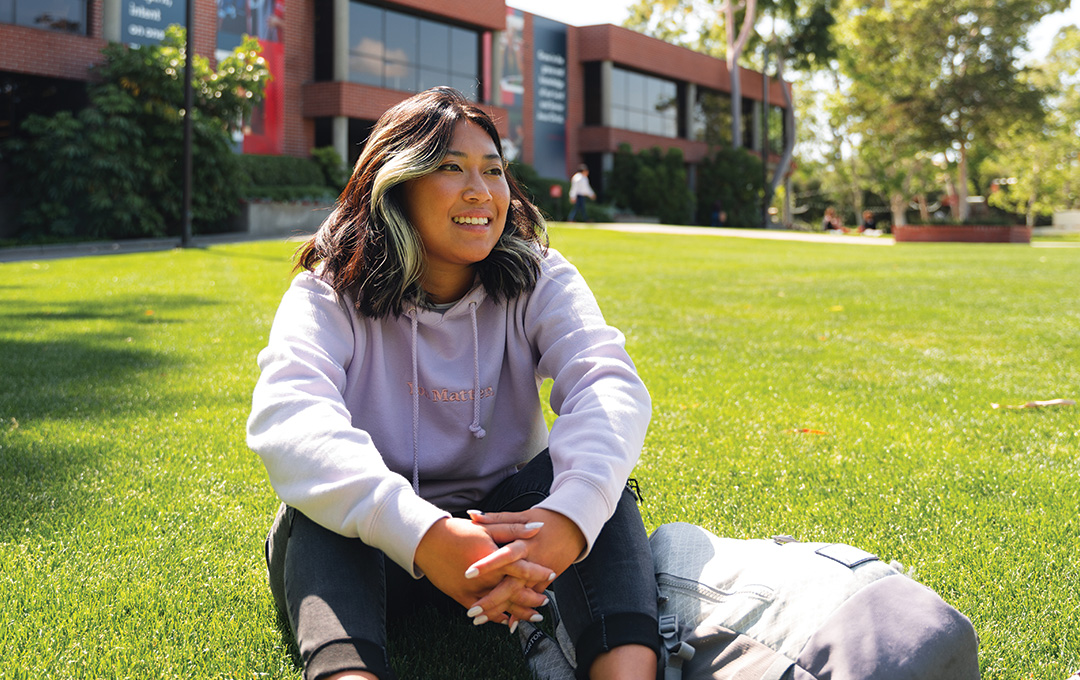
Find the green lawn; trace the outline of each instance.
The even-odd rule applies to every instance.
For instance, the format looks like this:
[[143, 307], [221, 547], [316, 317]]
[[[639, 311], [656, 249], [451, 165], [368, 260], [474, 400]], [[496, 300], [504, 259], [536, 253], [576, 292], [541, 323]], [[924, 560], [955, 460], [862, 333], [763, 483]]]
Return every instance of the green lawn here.
[[[649, 527], [676, 520], [698, 523], [722, 535], [757, 538], [785, 532], [802, 539], [846, 541], [900, 562], [972, 618], [980, 638], [984, 678], [1062, 680], [1080, 664], [1080, 407], [1010, 410], [990, 406], [1080, 396], [1080, 248], [913, 244], [880, 248], [554, 228], [551, 241], [587, 275], [610, 322], [620, 327], [654, 399], [654, 418], [637, 475], [645, 495], [643, 514]], [[0, 264], [0, 639], [5, 652], [0, 678], [300, 678], [300, 673], [265, 586], [260, 544], [276, 504], [258, 459], [244, 445], [243, 432], [260, 349], [289, 278], [292, 244], [261, 241], [195, 250]], [[393, 642], [399, 667], [407, 677], [524, 679], [506, 632], [430, 626], [421, 618], [414, 632]]]

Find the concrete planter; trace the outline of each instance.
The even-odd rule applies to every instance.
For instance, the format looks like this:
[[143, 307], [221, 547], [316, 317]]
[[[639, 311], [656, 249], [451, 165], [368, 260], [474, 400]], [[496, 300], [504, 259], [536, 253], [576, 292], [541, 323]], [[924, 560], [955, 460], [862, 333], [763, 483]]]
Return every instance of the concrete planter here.
[[984, 243], [1015, 243], [1030, 244], [1033, 228], [1022, 225], [893, 225], [892, 232], [896, 242], [961, 242]]
[[314, 232], [333, 209], [333, 205], [316, 202], [286, 202], [252, 201], [243, 203], [240, 213], [236, 216], [234, 224], [235, 231], [244, 232], [259, 236], [273, 236], [277, 235]]

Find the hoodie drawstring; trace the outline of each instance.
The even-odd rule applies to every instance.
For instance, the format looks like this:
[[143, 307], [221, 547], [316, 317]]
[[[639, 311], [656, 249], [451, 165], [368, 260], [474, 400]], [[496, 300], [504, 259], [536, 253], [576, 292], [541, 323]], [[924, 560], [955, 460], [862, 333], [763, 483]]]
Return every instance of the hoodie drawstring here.
[[[417, 347], [418, 331], [417, 309], [413, 308], [408, 312], [411, 322], [412, 397], [413, 476], [412, 485], [415, 493], [419, 494], [419, 399], [420, 387], [418, 383], [418, 351]], [[474, 417], [469, 429], [476, 439], [481, 439], [486, 436], [486, 432], [481, 425], [480, 404], [479, 347], [478, 328], [476, 314], [476, 302], [470, 302], [469, 307], [473, 338], [474, 360], [474, 387], [473, 391]]]
[[418, 375], [417, 342], [418, 325], [416, 309], [414, 308], [410, 312], [412, 341], [411, 345], [413, 401], [412, 407], [413, 443], [413, 472], [412, 483], [415, 494], [419, 495], [419, 458], [418, 447], [419, 425], [419, 392]]
[[470, 302], [469, 306], [474, 344], [474, 389], [473, 393], [474, 413], [474, 419], [469, 429], [477, 439], [481, 439], [487, 434], [480, 424], [480, 400], [481, 396], [479, 372], [479, 349], [478, 334], [476, 314], [476, 302]]

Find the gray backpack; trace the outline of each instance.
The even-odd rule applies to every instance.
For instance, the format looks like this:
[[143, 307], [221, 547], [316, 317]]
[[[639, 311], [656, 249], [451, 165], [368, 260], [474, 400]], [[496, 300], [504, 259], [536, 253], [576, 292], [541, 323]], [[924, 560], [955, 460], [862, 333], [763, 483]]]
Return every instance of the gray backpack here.
[[[977, 637], [969, 620], [934, 593], [870, 553], [844, 544], [800, 543], [786, 536], [763, 541], [720, 538], [695, 525], [676, 523], [660, 526], [650, 538], [658, 586], [660, 631], [664, 647], [664, 680], [978, 680]], [[526, 657], [538, 680], [572, 680], [575, 672], [574, 648], [557, 614], [557, 604], [553, 599], [554, 637], [525, 622], [517, 629]]]

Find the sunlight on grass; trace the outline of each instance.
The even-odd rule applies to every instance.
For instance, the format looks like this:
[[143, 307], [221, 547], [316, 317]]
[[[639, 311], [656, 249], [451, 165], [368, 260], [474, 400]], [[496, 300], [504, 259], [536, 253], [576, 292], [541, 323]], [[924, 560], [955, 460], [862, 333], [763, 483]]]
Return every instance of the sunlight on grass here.
[[[980, 636], [983, 677], [1060, 680], [1080, 666], [1080, 523], [1080, 407], [996, 411], [989, 406], [1080, 395], [1080, 249], [922, 244], [882, 248], [554, 229], [551, 244], [569, 257], [589, 279], [610, 322], [621, 328], [654, 400], [654, 417], [638, 469], [647, 525], [688, 520], [727, 536], [760, 537], [786, 532], [804, 540], [844, 540], [903, 563], [972, 619]], [[265, 241], [182, 251], [0, 265], [0, 638], [8, 651], [4, 677], [300, 678], [300, 671], [266, 590], [261, 554], [263, 536], [276, 504], [259, 461], [244, 445], [244, 423], [257, 370], [254, 362], [290, 276], [292, 245]], [[421, 658], [430, 649], [454, 650], [455, 676], [526, 678], [510, 643], [496, 645], [464, 626], [433, 638], [422, 621], [392, 648], [410, 677], [447, 677], [439, 661]]]

